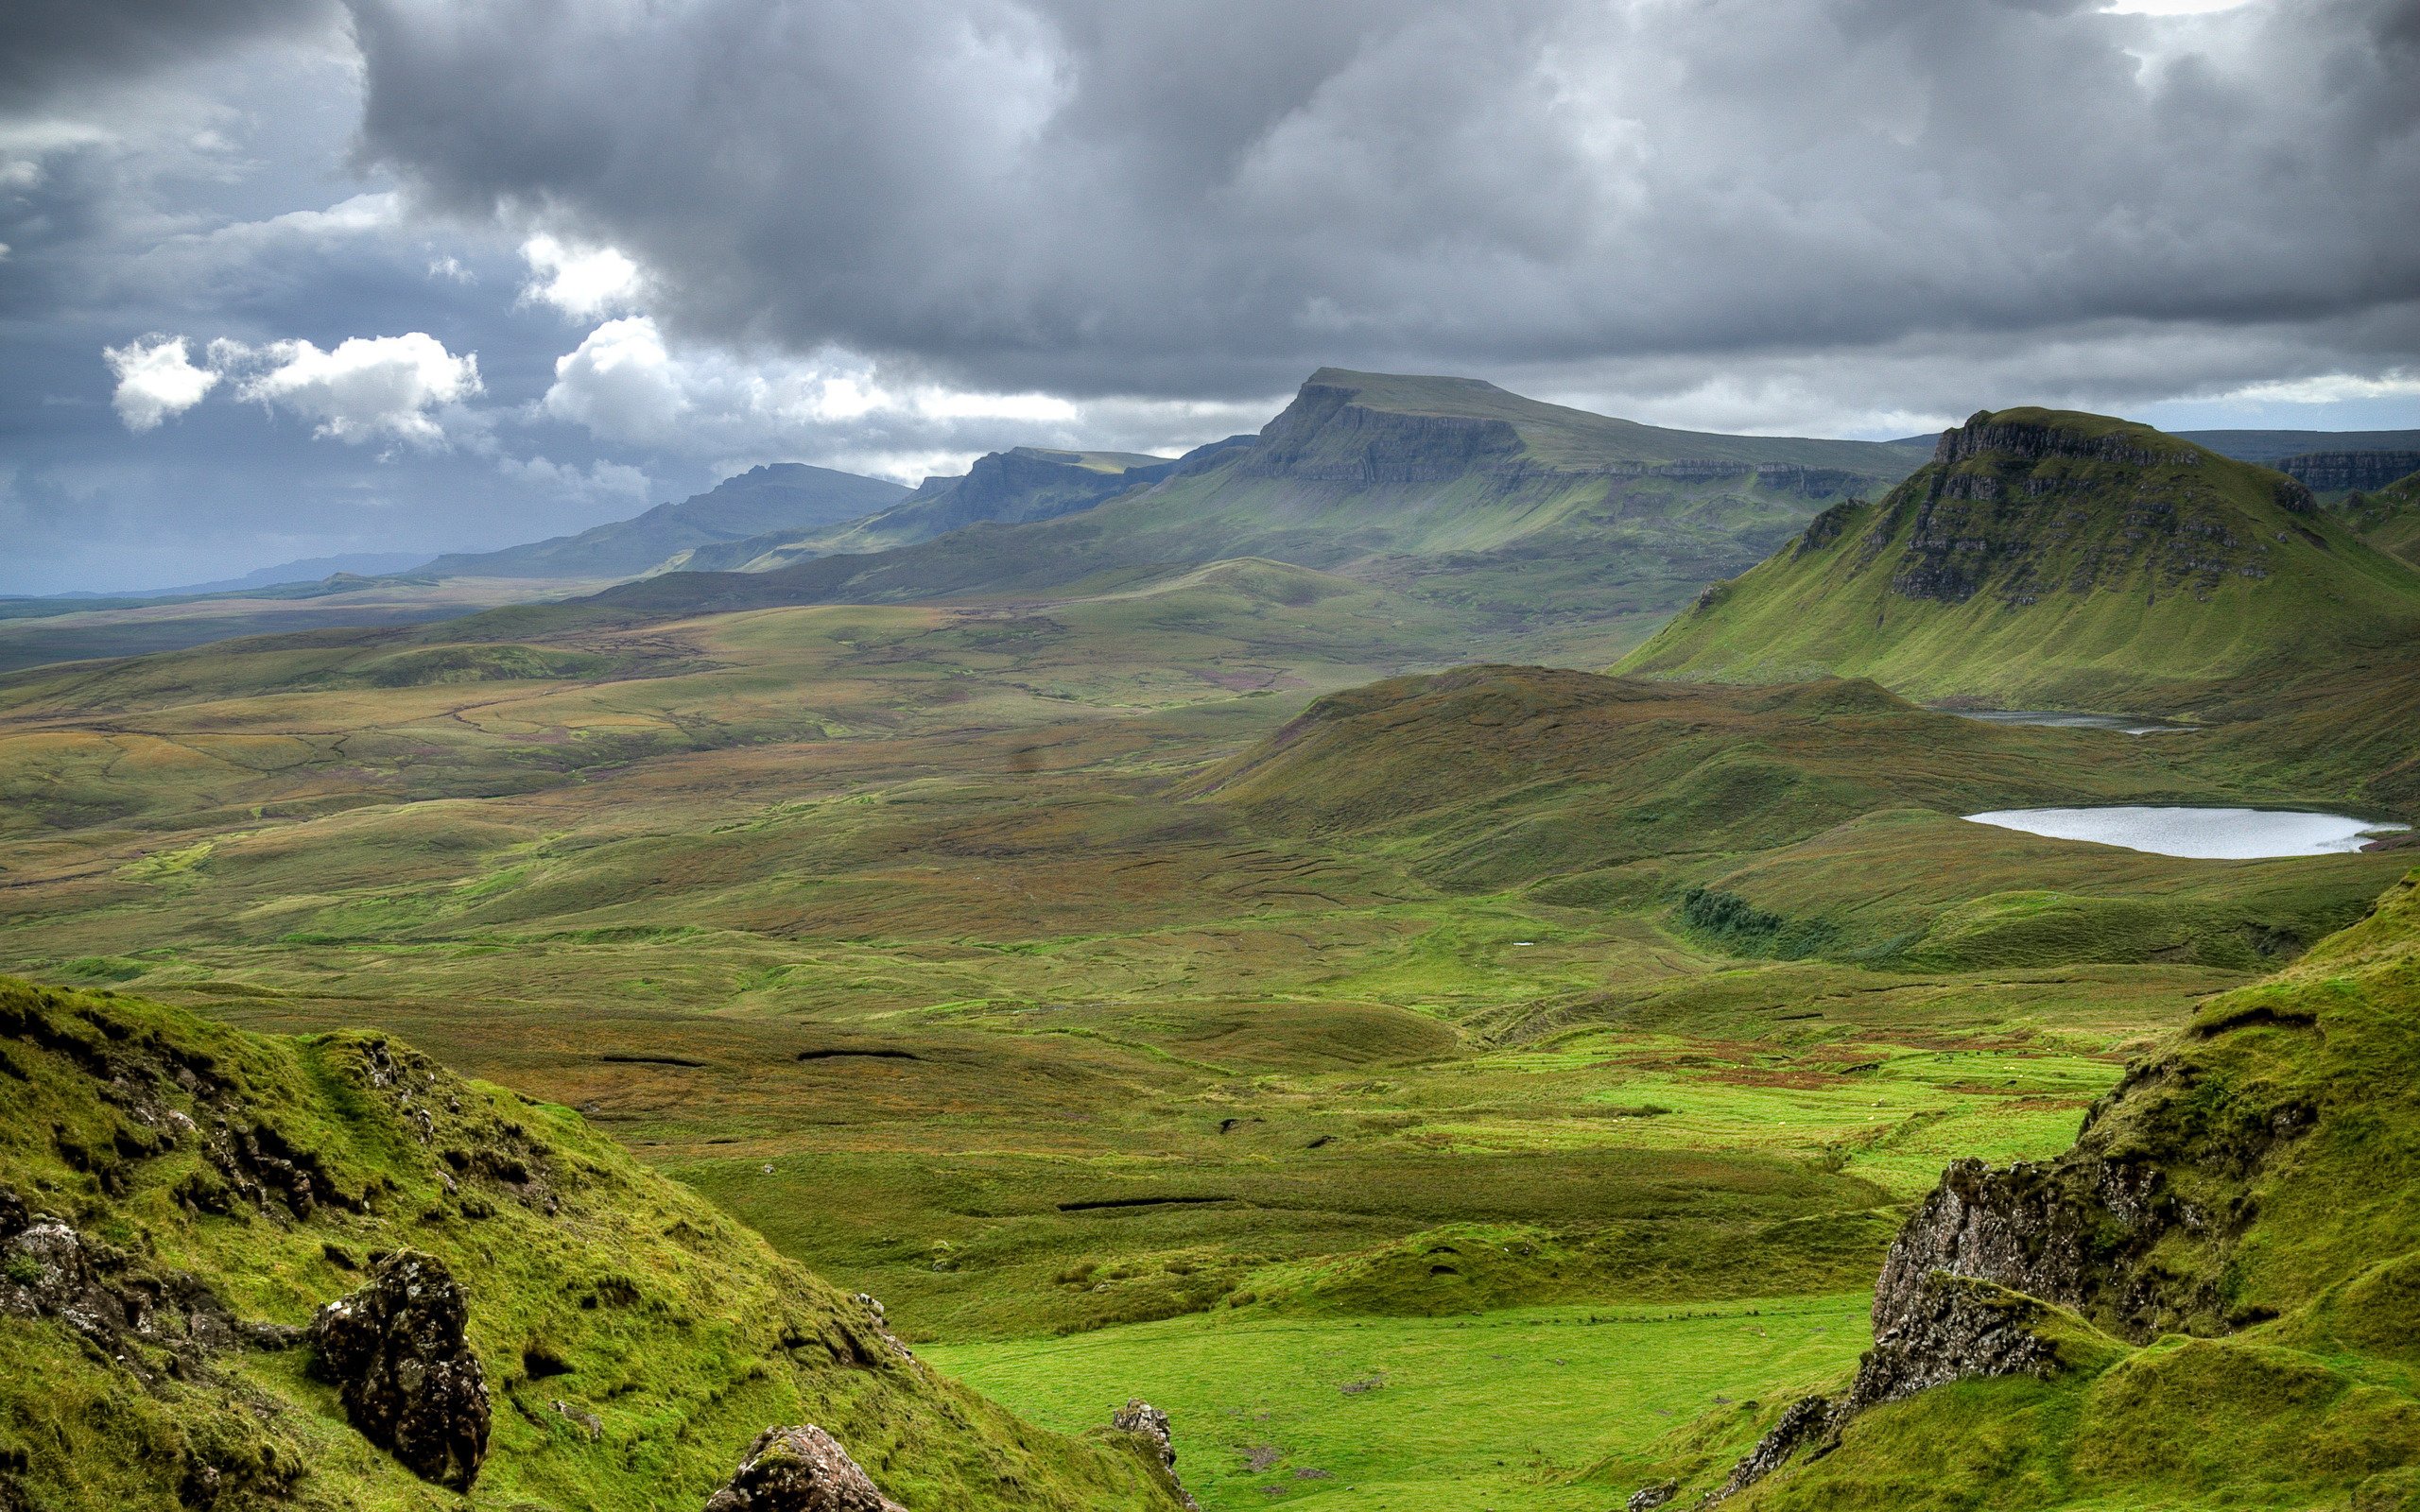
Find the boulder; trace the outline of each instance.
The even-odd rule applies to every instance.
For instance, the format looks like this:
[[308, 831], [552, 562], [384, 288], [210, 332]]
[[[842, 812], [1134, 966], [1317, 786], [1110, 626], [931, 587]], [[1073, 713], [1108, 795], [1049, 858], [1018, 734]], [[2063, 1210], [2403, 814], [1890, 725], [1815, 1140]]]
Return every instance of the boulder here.
[[366, 1287], [320, 1310], [308, 1331], [314, 1373], [337, 1385], [342, 1405], [354, 1427], [425, 1480], [467, 1491], [477, 1474], [488, 1446], [491, 1406], [481, 1364], [466, 1343], [467, 1297], [441, 1261], [406, 1250], [378, 1258]]
[[835, 1438], [815, 1424], [768, 1428], [751, 1446], [732, 1478], [707, 1500], [704, 1512], [906, 1512], [884, 1495]]

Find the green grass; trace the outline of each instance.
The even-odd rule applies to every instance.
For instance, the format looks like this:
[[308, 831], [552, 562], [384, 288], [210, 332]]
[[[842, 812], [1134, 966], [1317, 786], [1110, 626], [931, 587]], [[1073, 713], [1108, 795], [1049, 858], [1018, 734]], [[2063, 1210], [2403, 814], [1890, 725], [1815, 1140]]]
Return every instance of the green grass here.
[[1496, 1506], [1596, 1510], [1634, 1490], [1649, 1465], [1634, 1449], [1714, 1408], [1744, 1420], [1850, 1366], [1865, 1339], [1862, 1294], [1673, 1308], [1522, 1309], [1460, 1318], [1283, 1318], [1216, 1314], [1118, 1329], [1066, 1339], [959, 1346], [929, 1351], [938, 1364], [1043, 1424], [1070, 1432], [1107, 1415], [1106, 1383], [1145, 1397], [1170, 1414], [1180, 1476], [1209, 1512], [1275, 1504], [1421, 1512]]
[[[979, 1504], [1010, 1492], [1050, 1507], [1164, 1505], [1132, 1458], [1037, 1433], [883, 1346], [865, 1309], [789, 1262], [694, 1194], [640, 1166], [568, 1110], [458, 1078], [374, 1036], [259, 1039], [130, 997], [60, 995], [0, 979], [0, 1038], [10, 1106], [0, 1125], [0, 1185], [72, 1223], [125, 1281], [156, 1284], [177, 1272], [195, 1278], [240, 1318], [295, 1326], [359, 1283], [363, 1256], [410, 1246], [444, 1261], [469, 1290], [469, 1343], [484, 1363], [495, 1405], [489, 1456], [470, 1505], [646, 1506], [703, 1498], [767, 1422], [819, 1421], [896, 1494], [915, 1504]], [[0, 1447], [31, 1504], [63, 1509], [178, 1507], [178, 1485], [215, 1469], [233, 1498], [345, 1508], [458, 1506], [354, 1435], [301, 1354], [220, 1349], [203, 1370], [166, 1367], [182, 1315], [170, 1308], [160, 1342], [121, 1341], [139, 1377], [55, 1319], [0, 1318]], [[223, 1123], [310, 1166], [316, 1203], [245, 1195], [236, 1173], [205, 1153]], [[603, 1420], [596, 1441], [550, 1405], [558, 1400]]]

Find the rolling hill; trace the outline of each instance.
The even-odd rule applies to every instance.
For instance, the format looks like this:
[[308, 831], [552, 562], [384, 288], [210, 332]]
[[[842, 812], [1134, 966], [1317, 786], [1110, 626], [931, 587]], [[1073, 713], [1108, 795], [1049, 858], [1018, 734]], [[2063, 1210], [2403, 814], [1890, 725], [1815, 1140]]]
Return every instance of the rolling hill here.
[[1868, 677], [1910, 697], [2003, 706], [2191, 711], [2265, 668], [2322, 669], [2358, 653], [2401, 644], [2420, 626], [2420, 574], [2371, 548], [2293, 480], [2134, 423], [2090, 415], [2021, 408], [1977, 417], [1943, 436], [1932, 461], [1876, 504], [1846, 503], [1825, 511], [1790, 545], [1735, 581], [1719, 583], [1620, 666], [1639, 675], [1763, 682], [1829, 676]]
[[638, 575], [684, 551], [780, 531], [804, 531], [833, 526], [878, 512], [897, 503], [908, 491], [898, 484], [802, 464], [761, 465], [686, 500], [660, 505], [632, 519], [607, 524], [580, 533], [492, 552], [445, 555], [419, 570], [425, 576], [614, 578]]

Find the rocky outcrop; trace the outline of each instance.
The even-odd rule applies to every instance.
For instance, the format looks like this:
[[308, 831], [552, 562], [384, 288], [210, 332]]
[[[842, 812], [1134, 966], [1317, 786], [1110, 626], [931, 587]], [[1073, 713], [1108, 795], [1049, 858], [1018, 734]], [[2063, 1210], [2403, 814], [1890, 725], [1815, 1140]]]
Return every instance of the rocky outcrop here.
[[2420, 470], [2420, 451], [2394, 450], [2357, 452], [2318, 452], [2285, 457], [2274, 464], [2275, 469], [2305, 486], [2306, 490], [2321, 492], [2377, 490]]
[[832, 1435], [813, 1424], [769, 1428], [752, 1444], [732, 1478], [707, 1500], [704, 1512], [905, 1512], [885, 1495]]
[[57, 1216], [33, 1211], [18, 1195], [0, 1190], [0, 1315], [57, 1319], [91, 1337], [104, 1339], [135, 1327], [141, 1315], [116, 1289], [102, 1282], [90, 1249], [72, 1227]]
[[1983, 1281], [1935, 1271], [1926, 1275], [1897, 1305], [1887, 1326], [1877, 1325], [1874, 1345], [1861, 1359], [1859, 1370], [1839, 1414], [1841, 1418], [1953, 1381], [2025, 1374], [2045, 1378], [2057, 1373], [2061, 1364], [2056, 1345], [2045, 1333], [2050, 1311], [2035, 1299]]
[[1625, 1503], [1625, 1512], [1653, 1512], [1672, 1502], [1679, 1493], [1680, 1484], [1676, 1479], [1667, 1479], [1642, 1487], [1632, 1494]]
[[1167, 1414], [1142, 1399], [1131, 1399], [1125, 1406], [1112, 1415], [1112, 1426], [1115, 1431], [1134, 1435], [1145, 1440], [1156, 1457], [1169, 1486], [1184, 1507], [1198, 1511], [1198, 1503], [1178, 1481], [1175, 1470], [1176, 1458], [1170, 1423]]
[[442, 1263], [432, 1257], [407, 1251], [387, 1255], [374, 1262], [368, 1286], [320, 1309], [308, 1331], [314, 1373], [337, 1385], [342, 1406], [354, 1427], [425, 1480], [466, 1491], [477, 1475], [488, 1447], [491, 1406], [481, 1364], [467, 1344], [468, 1298]]
[[1358, 388], [1314, 382], [1305, 384], [1292, 404], [1265, 428], [1258, 442], [1238, 464], [1240, 475], [1344, 484], [1352, 487], [1450, 481], [1472, 472], [1496, 471], [1520, 464], [1527, 449], [1517, 430], [1507, 421], [1458, 415], [1403, 413], [1357, 403]]
[[2127, 463], [2136, 465], [2199, 465], [2202, 454], [2188, 443], [2179, 442], [2164, 447], [2146, 444], [2140, 430], [2094, 435], [2067, 425], [1996, 419], [1991, 411], [1979, 411], [1963, 425], [1943, 432], [1932, 461], [1945, 469], [1986, 454], [2029, 463], [2055, 457]]

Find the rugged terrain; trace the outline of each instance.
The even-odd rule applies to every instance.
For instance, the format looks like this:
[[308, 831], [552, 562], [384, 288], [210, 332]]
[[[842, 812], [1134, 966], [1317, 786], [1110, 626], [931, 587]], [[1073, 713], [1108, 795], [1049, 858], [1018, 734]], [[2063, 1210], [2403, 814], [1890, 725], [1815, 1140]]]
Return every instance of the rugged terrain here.
[[[244, 1035], [154, 1003], [0, 981], [0, 1076], [10, 1112], [0, 1124], [0, 1503], [37, 1508], [422, 1507], [471, 1505], [700, 1506], [767, 1422], [820, 1424], [910, 1505], [1174, 1508], [1148, 1462], [1113, 1435], [1090, 1444], [1038, 1432], [934, 1373], [889, 1332], [880, 1307], [827, 1287], [687, 1190], [647, 1170], [568, 1110], [456, 1076], [391, 1039], [371, 1032], [291, 1040]], [[409, 1369], [381, 1369], [386, 1349], [417, 1355]]]
[[1740, 1507], [2025, 1507], [2129, 1505], [2406, 1506], [2420, 1488], [2420, 1404], [2411, 1343], [2420, 1262], [2412, 1193], [2420, 1183], [2420, 1120], [2411, 1023], [2420, 1008], [2420, 876], [2391, 887], [2372, 914], [2273, 979], [2217, 997], [2089, 1111], [2076, 1145], [2050, 1161], [1995, 1169], [1974, 1160], [1954, 1164], [1894, 1241], [1874, 1299], [1874, 1344], [1841, 1394], [1795, 1403], [1736, 1469], [1690, 1467], [1678, 1479], [1744, 1490]]

